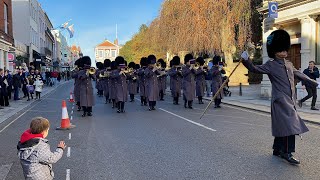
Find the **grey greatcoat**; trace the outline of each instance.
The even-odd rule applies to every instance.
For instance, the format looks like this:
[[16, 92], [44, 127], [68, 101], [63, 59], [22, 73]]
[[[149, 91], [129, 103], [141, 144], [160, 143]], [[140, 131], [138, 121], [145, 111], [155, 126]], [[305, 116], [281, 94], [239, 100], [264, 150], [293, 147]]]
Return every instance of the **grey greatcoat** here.
[[101, 90], [103, 90], [103, 85], [101, 81], [102, 77], [101, 79], [100, 76], [99, 76], [101, 72], [105, 72], [102, 70], [97, 70], [95, 75], [96, 77], [96, 89], [100, 91]]
[[137, 93], [138, 82], [138, 78], [136, 74], [137, 73], [131, 73], [133, 74], [129, 74], [127, 75], [128, 79], [128, 88], [129, 94], [131, 94], [136, 95]]
[[264, 64], [260, 65], [254, 66], [250, 60], [242, 62], [247, 67], [249, 71], [262, 74], [267, 74], [272, 84], [271, 116], [272, 122], [272, 135], [275, 137], [283, 137], [292, 135], [296, 135], [304, 133], [308, 131], [308, 129], [302, 120], [299, 116], [297, 112], [296, 107], [295, 85], [294, 78], [311, 84], [317, 87], [317, 81], [312, 80], [302, 73], [295, 69], [290, 61], [286, 60], [271, 59]]
[[161, 75], [158, 77], [158, 84], [159, 92], [162, 91], [165, 93], [166, 87], [166, 81], [167, 75], [165, 74]]
[[73, 91], [74, 95], [74, 98], [76, 102], [80, 102], [80, 84], [81, 82], [78, 77], [79, 71], [73, 73], [72, 77], [74, 80], [74, 93]]
[[78, 77], [80, 82], [80, 106], [89, 107], [91, 107], [95, 105], [95, 100], [93, 95], [93, 91], [92, 80], [90, 79], [94, 78], [90, 75], [87, 75], [86, 70], [81, 70], [79, 73]]
[[[105, 97], [109, 96], [109, 77], [103, 77], [99, 79], [101, 80], [100, 81], [104, 95]], [[105, 73], [108, 71], [106, 70], [102, 70], [101, 73]]]
[[147, 97], [146, 86], [145, 70], [145, 68], [141, 68], [138, 70], [139, 84], [139, 88], [140, 96], [145, 97]]
[[183, 66], [182, 69], [183, 82], [182, 84], [183, 88], [183, 92], [184, 100], [191, 101], [193, 101], [195, 97], [195, 71], [194, 69], [190, 70], [190, 66], [186, 65], [188, 66]]
[[110, 99], [116, 99], [116, 88], [115, 79], [113, 78], [111, 78], [111, 74], [112, 74], [116, 71], [118, 70], [112, 70], [110, 73], [109, 83], [108, 85], [109, 89], [109, 93]]
[[182, 78], [182, 76], [181, 72], [179, 72], [176, 68], [172, 68], [168, 71], [168, 75], [170, 76], [170, 81], [171, 93], [173, 97], [180, 97], [181, 95]]
[[[210, 72], [209, 72], [212, 78], [212, 90], [213, 96], [215, 95], [221, 86], [223, 82], [221, 71], [219, 68], [219, 66], [213, 66], [210, 70]], [[217, 99], [222, 99], [223, 97], [223, 91], [220, 91], [220, 92], [216, 98]]]
[[153, 68], [146, 68], [145, 71], [146, 85], [146, 89], [147, 97], [149, 101], [155, 101], [159, 100], [159, 96], [158, 81], [157, 75], [161, 74], [160, 73], [160, 71], [156, 70], [157, 71], [153, 72]]
[[196, 75], [196, 96], [198, 96], [199, 98], [199, 96], [203, 97], [204, 95], [205, 90], [206, 86], [205, 76], [208, 74], [207, 71], [202, 70], [204, 69], [198, 68], [200, 69], [197, 69], [195, 73]]
[[114, 94], [116, 95], [115, 98], [116, 102], [126, 102], [127, 100], [128, 94], [127, 96], [128, 88], [127, 81], [127, 76], [123, 74], [120, 74], [120, 70], [116, 70], [111, 73], [110, 78], [114, 80], [115, 84], [116, 93]]

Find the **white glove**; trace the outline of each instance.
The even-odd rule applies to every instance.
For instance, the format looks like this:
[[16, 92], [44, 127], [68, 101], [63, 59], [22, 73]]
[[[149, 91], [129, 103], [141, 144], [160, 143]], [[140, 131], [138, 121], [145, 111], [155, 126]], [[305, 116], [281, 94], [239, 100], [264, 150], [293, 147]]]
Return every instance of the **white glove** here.
[[241, 58], [247, 61], [249, 59], [249, 55], [247, 51], [244, 51], [241, 56]]

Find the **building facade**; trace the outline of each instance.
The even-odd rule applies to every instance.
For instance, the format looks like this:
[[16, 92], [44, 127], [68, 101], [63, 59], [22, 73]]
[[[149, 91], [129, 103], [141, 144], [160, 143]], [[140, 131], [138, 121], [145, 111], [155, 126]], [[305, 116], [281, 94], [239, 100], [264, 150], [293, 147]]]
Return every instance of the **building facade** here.
[[[300, 70], [301, 72], [308, 67], [309, 61], [315, 61], [319, 66], [320, 62], [320, 0], [278, 0], [279, 5], [278, 10], [278, 18], [274, 19], [268, 18], [268, 2], [269, 1], [265, 0], [263, 5], [264, 6], [258, 9], [264, 16], [263, 31], [263, 63], [267, 62], [269, 59], [266, 49], [266, 44], [267, 38], [273, 30], [282, 29], [287, 30], [291, 37], [291, 42], [292, 46], [288, 54], [289, 55], [288, 59], [292, 62], [296, 69]], [[261, 96], [267, 98], [271, 98], [271, 84], [269, 79], [267, 75], [264, 75], [262, 83], [261, 92]], [[307, 94], [301, 85], [301, 83], [297, 83], [297, 98], [300, 99]], [[318, 93], [320, 93], [320, 89], [318, 87]], [[320, 97], [319, 95], [318, 99], [319, 101]]]
[[117, 40], [116, 39], [115, 43], [111, 43], [110, 41], [106, 40], [105, 41], [95, 47], [95, 56], [96, 62], [104, 62], [105, 59], [111, 59], [109, 60], [114, 61], [117, 56], [119, 56], [120, 47], [117, 42]]
[[37, 0], [12, 0], [13, 20], [13, 28], [14, 26], [13, 34], [17, 42], [25, 44], [27, 46], [28, 54], [28, 62], [30, 63], [32, 62], [37, 69], [41, 69], [44, 66], [50, 66], [52, 63], [52, 59], [55, 51], [54, 44], [55, 42], [54, 37], [51, 32], [51, 30], [53, 27], [51, 22], [47, 15]]
[[13, 54], [14, 50], [15, 50], [14, 45], [13, 31], [12, 20], [12, 1], [10, 0], [0, 0], [0, 68], [12, 70], [13, 68], [13, 61], [9, 62], [9, 54]]

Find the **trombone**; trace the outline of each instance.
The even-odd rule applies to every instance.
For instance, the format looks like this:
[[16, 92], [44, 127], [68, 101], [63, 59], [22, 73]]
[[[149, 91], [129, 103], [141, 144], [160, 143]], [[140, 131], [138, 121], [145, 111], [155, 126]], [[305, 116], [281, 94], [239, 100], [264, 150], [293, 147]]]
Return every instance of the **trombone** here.
[[155, 66], [157, 69], [161, 69], [162, 67], [161, 63], [159, 62], [157, 62]]
[[193, 68], [196, 70], [198, 70], [200, 67], [200, 63], [198, 62], [196, 63], [195, 64]]

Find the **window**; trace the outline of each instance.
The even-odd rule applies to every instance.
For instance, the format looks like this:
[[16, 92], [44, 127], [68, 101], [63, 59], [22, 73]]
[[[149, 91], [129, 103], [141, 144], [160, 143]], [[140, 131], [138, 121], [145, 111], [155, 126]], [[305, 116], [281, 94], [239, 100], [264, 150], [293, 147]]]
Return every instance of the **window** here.
[[7, 4], [4, 3], [4, 29], [6, 34], [8, 34], [8, 8]]
[[111, 53], [112, 57], [116, 57], [116, 50], [112, 50], [112, 55]]
[[103, 51], [101, 50], [99, 50], [99, 57], [103, 57]]
[[106, 57], [110, 57], [110, 50], [106, 50], [106, 51], [105, 54], [106, 52]]

